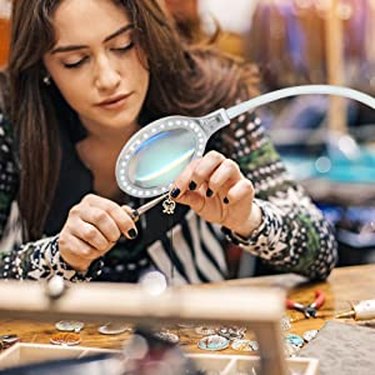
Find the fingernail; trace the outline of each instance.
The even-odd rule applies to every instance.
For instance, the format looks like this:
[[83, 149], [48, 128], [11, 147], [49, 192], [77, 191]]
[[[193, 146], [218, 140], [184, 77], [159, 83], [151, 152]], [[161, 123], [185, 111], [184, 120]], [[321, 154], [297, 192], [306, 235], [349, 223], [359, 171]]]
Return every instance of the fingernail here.
[[213, 194], [213, 192], [209, 187], [206, 192], [206, 196], [209, 197], [211, 197]]
[[221, 230], [225, 235], [229, 235], [231, 234], [231, 230], [224, 226], [223, 227], [222, 225]]
[[137, 232], [134, 228], [132, 228], [128, 231], [128, 235], [130, 239], [134, 239], [136, 238], [138, 233]]
[[193, 191], [196, 189], [197, 185], [194, 181], [191, 181], [189, 184], [189, 188], [192, 192]]
[[226, 197], [224, 197], [223, 202], [225, 204], [229, 204], [229, 199]]
[[175, 189], [174, 187], [170, 193], [171, 197], [173, 198], [177, 198], [180, 193], [181, 192], [179, 188], [176, 187]]

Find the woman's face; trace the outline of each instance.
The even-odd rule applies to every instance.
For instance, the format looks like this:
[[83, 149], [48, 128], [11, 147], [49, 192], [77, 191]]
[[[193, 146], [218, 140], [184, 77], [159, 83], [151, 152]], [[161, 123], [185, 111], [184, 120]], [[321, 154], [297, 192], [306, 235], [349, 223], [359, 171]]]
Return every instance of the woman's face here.
[[53, 22], [56, 35], [56, 43], [53, 47], [44, 57], [44, 63], [53, 80], [68, 103], [78, 114], [83, 123], [91, 132], [95, 133], [112, 130], [121, 130], [135, 124], [145, 99], [149, 83], [149, 73], [139, 58], [142, 51], [134, 45], [131, 21], [124, 9], [107, 0], [63, 0], [54, 13]]

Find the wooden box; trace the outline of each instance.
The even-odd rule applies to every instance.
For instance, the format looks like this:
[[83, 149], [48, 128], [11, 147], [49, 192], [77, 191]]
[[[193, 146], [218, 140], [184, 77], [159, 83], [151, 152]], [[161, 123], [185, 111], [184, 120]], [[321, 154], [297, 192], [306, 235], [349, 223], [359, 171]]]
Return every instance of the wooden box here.
[[[150, 325], [150, 327], [167, 324], [186, 323], [201, 324], [240, 325], [246, 327], [254, 333], [259, 344], [259, 357], [252, 356], [216, 354], [187, 354], [197, 362], [198, 366], [209, 373], [222, 374], [254, 374], [252, 368], [260, 366], [262, 371], [257, 373], [272, 375], [318, 375], [318, 361], [314, 359], [285, 359], [280, 321], [284, 312], [285, 294], [278, 289], [225, 287], [198, 287], [168, 288], [159, 294], [151, 293], [140, 286], [119, 284], [97, 283], [71, 285], [67, 291], [58, 299], [50, 297], [41, 283], [0, 282], [0, 317], [22, 318], [39, 320], [78, 319], [85, 321], [126, 321], [130, 323]], [[43, 361], [54, 358], [77, 358], [91, 354], [97, 354], [103, 351], [84, 347], [67, 348], [19, 343], [0, 355], [0, 368], [24, 363], [28, 361]]]
[[[44, 344], [39, 344], [17, 343], [0, 354], [0, 370], [18, 366], [38, 363], [47, 361], [65, 359], [77, 359], [99, 354], [119, 354], [119, 351], [78, 346], [76, 347], [62, 347]], [[259, 357], [255, 356], [231, 355], [193, 354], [186, 355], [193, 360], [198, 369], [210, 374], [225, 375], [252, 374], [252, 368], [256, 368], [259, 364]], [[286, 361], [288, 370], [293, 374], [304, 375], [318, 375], [318, 360], [310, 358], [288, 358]]]

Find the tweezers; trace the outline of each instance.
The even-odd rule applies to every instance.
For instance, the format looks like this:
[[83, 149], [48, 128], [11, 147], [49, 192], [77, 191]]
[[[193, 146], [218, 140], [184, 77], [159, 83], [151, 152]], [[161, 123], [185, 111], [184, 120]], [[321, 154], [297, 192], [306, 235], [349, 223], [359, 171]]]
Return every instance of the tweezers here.
[[166, 193], [142, 205], [136, 209], [133, 209], [131, 213], [131, 216], [132, 218], [135, 222], [138, 221], [140, 216], [149, 210], [154, 207], [159, 203], [165, 199], [169, 196], [169, 192]]

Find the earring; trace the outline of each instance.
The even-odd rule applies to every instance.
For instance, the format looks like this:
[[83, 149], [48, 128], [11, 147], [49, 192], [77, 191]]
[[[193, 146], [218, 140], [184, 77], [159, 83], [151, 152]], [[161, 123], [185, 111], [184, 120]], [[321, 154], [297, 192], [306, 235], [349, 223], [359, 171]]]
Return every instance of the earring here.
[[50, 86], [51, 84], [51, 78], [50, 76], [47, 76], [43, 77], [43, 82], [46, 86]]

